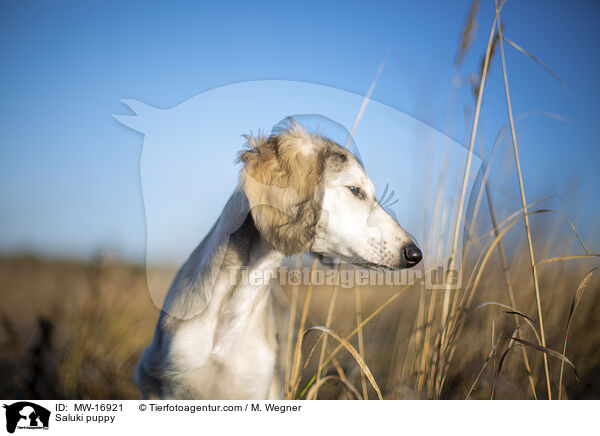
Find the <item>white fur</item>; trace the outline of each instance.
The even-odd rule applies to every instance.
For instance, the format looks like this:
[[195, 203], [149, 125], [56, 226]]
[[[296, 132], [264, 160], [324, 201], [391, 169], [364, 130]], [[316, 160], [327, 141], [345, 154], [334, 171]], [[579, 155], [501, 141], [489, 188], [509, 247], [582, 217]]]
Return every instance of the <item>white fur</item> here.
[[[280, 380], [274, 369], [277, 352], [276, 332], [269, 287], [264, 285], [231, 284], [231, 274], [244, 268], [264, 276], [265, 271], [275, 271], [284, 257], [259, 233], [235, 233], [245, 238], [236, 242], [241, 248], [239, 257], [231, 256], [231, 237], [248, 219], [250, 210], [245, 192], [240, 187], [233, 193], [217, 223], [179, 271], [170, 288], [157, 326], [153, 343], [145, 350], [137, 368], [135, 380], [145, 398], [248, 399], [276, 398], [281, 396]], [[402, 256], [404, 247], [414, 244], [409, 236], [376, 200], [374, 188], [361, 165], [353, 158], [347, 158], [333, 169], [324, 171], [321, 182], [323, 188], [322, 213], [316, 226], [316, 233], [311, 251], [358, 264], [364, 263], [373, 268], [397, 269], [408, 267]], [[365, 198], [357, 198], [348, 187], [359, 187]], [[304, 146], [301, 153], [312, 153], [311, 148]]]
[[[402, 248], [413, 242], [408, 234], [382, 207], [377, 200], [374, 187], [361, 166], [356, 163], [346, 171], [327, 178], [324, 194], [323, 212], [317, 228], [316, 238], [312, 250], [349, 262], [359, 264], [364, 263], [380, 265], [384, 268], [392, 269], [402, 267]], [[358, 186], [365, 195], [365, 200], [358, 199], [348, 190], [348, 186]]]

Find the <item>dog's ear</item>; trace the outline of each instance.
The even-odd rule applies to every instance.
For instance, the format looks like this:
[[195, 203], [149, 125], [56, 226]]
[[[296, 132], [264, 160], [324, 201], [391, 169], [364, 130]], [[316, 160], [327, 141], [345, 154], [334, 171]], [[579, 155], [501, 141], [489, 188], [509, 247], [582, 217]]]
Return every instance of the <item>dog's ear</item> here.
[[249, 202], [250, 208], [255, 225], [268, 242], [279, 251], [288, 256], [303, 253], [309, 250], [315, 236], [315, 229], [320, 217], [323, 191], [320, 181], [323, 172], [325, 148], [319, 137], [306, 133], [297, 123], [291, 123], [287, 128], [268, 138], [248, 138], [249, 149], [241, 153], [240, 158], [244, 165], [241, 176], [242, 186]]

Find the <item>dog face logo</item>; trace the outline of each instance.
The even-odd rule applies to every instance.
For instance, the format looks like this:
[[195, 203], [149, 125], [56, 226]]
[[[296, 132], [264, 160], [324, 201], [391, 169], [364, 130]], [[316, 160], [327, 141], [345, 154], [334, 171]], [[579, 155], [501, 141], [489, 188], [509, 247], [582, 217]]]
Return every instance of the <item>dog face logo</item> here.
[[48, 429], [50, 416], [51, 412], [43, 407], [31, 402], [22, 401], [8, 405], [4, 405], [6, 417], [6, 428], [9, 433], [14, 433], [17, 428], [22, 429]]
[[[146, 217], [146, 273], [150, 295], [157, 307], [162, 308], [165, 290], [170, 284], [170, 275], [153, 266], [164, 263], [182, 265], [219, 218], [231, 193], [237, 189], [241, 167], [231, 162], [244, 146], [240, 134], [268, 132], [284, 115], [292, 115], [308, 131], [329, 139], [347, 149], [361, 162], [372, 186], [361, 183], [362, 171], [346, 174], [355, 176], [350, 180], [337, 179], [339, 195], [328, 195], [329, 202], [306, 202], [303, 211], [319, 212], [314, 203], [328, 210], [322, 229], [326, 242], [338, 237], [362, 250], [381, 254], [387, 252], [382, 245], [397, 255], [404, 252], [392, 231], [395, 226], [385, 215], [394, 217], [418, 244], [424, 256], [419, 268], [437, 273], [431, 280], [431, 289], [446, 289], [445, 277], [450, 256], [458, 266], [462, 250], [455, 251], [447, 230], [448, 224], [456, 219], [467, 159], [471, 161], [471, 171], [468, 176], [465, 197], [469, 199], [483, 161], [455, 141], [418, 120], [390, 106], [371, 100], [358, 128], [351, 136], [348, 129], [356, 120], [356, 111], [365, 101], [363, 96], [326, 86], [296, 81], [260, 80], [227, 85], [202, 93], [168, 109], [159, 109], [133, 99], [121, 100], [129, 109], [129, 114], [114, 115], [116, 121], [144, 135], [140, 159], [140, 178]], [[269, 197], [290, 194], [290, 202], [299, 191], [291, 192], [284, 183], [273, 184], [260, 177], [252, 178], [266, 186]], [[228, 213], [230, 229], [243, 223], [248, 213]], [[375, 196], [383, 209], [371, 218], [364, 205], [375, 203]], [[166, 310], [172, 316], [180, 318], [194, 316], [170, 306]], [[459, 222], [468, 224], [471, 207], [462, 207]], [[360, 203], [358, 198], [364, 190], [372, 201]], [[238, 199], [239, 211], [248, 206], [246, 199]], [[288, 178], [292, 181], [311, 182], [314, 178]], [[292, 155], [285, 153], [287, 163], [296, 163]], [[458, 245], [462, 247], [463, 230], [461, 225]], [[348, 211], [352, 204], [364, 212]], [[346, 246], [345, 257], [355, 257]], [[354, 195], [347, 187], [359, 188]], [[326, 255], [329, 247], [318, 247]], [[285, 206], [280, 212], [291, 214]], [[216, 255], [222, 260], [225, 250]], [[217, 274], [206, 279], [216, 281]]]

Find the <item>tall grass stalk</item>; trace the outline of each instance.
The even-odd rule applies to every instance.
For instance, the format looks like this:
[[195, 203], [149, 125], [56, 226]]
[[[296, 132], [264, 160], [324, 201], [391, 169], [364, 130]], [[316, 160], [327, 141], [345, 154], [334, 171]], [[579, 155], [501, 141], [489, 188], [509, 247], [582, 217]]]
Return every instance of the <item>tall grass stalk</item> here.
[[[594, 268], [589, 272], [579, 284], [571, 305], [568, 317], [566, 326], [562, 352], [563, 355], [566, 355], [566, 351], [568, 339], [569, 332], [572, 320], [576, 309], [586, 289], [590, 279], [594, 272], [600, 268]], [[561, 400], [562, 398], [563, 372], [564, 374], [564, 361], [561, 361], [558, 390], [558, 399]]]
[[[507, 263], [504, 248], [502, 241], [499, 241], [497, 248], [499, 257], [501, 262], [501, 266], [510, 305], [516, 309], [516, 301]], [[520, 347], [522, 352], [523, 359], [528, 378], [529, 384], [534, 398], [537, 399], [536, 389], [526, 348], [524, 347]], [[484, 182], [486, 195], [493, 227], [496, 239], [498, 236], [498, 227], [496, 215], [493, 204], [493, 200], [490, 193], [488, 184]], [[518, 337], [521, 328], [519, 315], [515, 314], [514, 316], [516, 327], [515, 333]]]
[[[508, 82], [501, 26], [498, 27], [499, 36], [499, 42], [505, 93], [511, 133], [516, 169], [518, 177], [522, 208], [530, 258], [538, 317], [540, 335], [543, 347], [546, 347], [546, 341], [539, 282], [530, 227], [529, 218], [526, 209], [527, 205], [520, 163], [516, 137], [510, 94]], [[543, 353], [543, 359], [548, 395], [548, 399], [552, 400], [552, 393], [550, 379], [550, 374], [547, 354]], [[496, 2], [496, 22], [500, 19], [500, 9]]]
[[[457, 212], [452, 241], [452, 247], [449, 265], [449, 270], [455, 270], [456, 266], [456, 258], [458, 251], [458, 246], [460, 231], [462, 224], [462, 214], [464, 207], [465, 200], [468, 181], [471, 168], [473, 149], [475, 141], [481, 108], [483, 94], [487, 77], [490, 58], [498, 17], [495, 16], [491, 27], [481, 75], [481, 80], [479, 85], [475, 112], [471, 132], [467, 160], [465, 168]], [[440, 375], [439, 369], [443, 362], [443, 358], [447, 348], [448, 342], [448, 335], [453, 321], [448, 319], [450, 307], [450, 296], [452, 292], [448, 284], [444, 296], [441, 317], [441, 322], [442, 326], [438, 343], [437, 357], [434, 371], [438, 372], [438, 376], [435, 385], [436, 398], [440, 395], [443, 385]], [[457, 294], [454, 300], [456, 302]]]
[[[362, 305], [361, 300], [360, 289], [359, 285], [354, 287], [355, 301], [355, 310], [356, 324], [358, 329], [357, 333], [358, 347], [358, 351], [362, 359], [365, 360], [365, 353], [364, 346], [363, 331], [362, 327], [359, 327], [362, 321]], [[366, 377], [364, 372], [361, 372], [361, 385], [362, 389], [363, 399], [368, 399], [368, 394], [367, 390]], [[354, 267], [355, 274], [358, 268]]]
[[[333, 318], [333, 315], [336, 303], [339, 288], [336, 284], [333, 288], [330, 300], [325, 326], [330, 329]], [[316, 385], [319, 386], [322, 371], [319, 369], [323, 367], [324, 359], [328, 341], [328, 335], [323, 334], [323, 339], [320, 353], [317, 374]], [[341, 273], [343, 268], [343, 264], [344, 263], [340, 262], [337, 269], [338, 277]], [[345, 377], [342, 371], [340, 374], [340, 379], [344, 382]], [[318, 387], [316, 387], [315, 398], [316, 400], [318, 393]]]
[[[451, 257], [449, 265], [449, 270], [454, 270], [458, 248], [459, 236], [462, 223], [461, 219], [465, 201], [467, 186], [471, 167], [473, 151], [479, 120], [483, 94], [485, 86], [493, 40], [498, 17], [496, 16], [491, 27], [479, 89], [469, 145], [468, 153], [459, 200], [452, 244]], [[447, 287], [444, 297], [442, 311], [442, 324], [446, 324], [448, 316], [451, 289]], [[447, 338], [447, 329], [442, 329], [441, 343], [443, 349]]]

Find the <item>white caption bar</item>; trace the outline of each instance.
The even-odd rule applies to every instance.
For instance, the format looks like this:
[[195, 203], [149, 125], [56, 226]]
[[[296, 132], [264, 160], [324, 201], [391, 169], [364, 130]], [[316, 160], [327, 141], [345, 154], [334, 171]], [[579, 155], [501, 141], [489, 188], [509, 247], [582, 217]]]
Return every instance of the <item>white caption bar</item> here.
[[16, 401], [5, 400], [0, 434], [41, 435], [34, 430], [43, 430], [42, 435], [96, 435], [119, 434], [164, 435], [185, 432], [180, 434], [204, 434], [217, 432], [228, 435], [241, 435], [252, 434], [269, 435], [358, 434], [372, 435], [379, 434], [449, 434], [504, 435], [517, 431], [521, 434], [539, 434], [546, 430], [554, 434], [582, 434], [597, 430], [596, 412], [599, 405], [598, 401], [576, 402], [520, 401], [483, 402], [475, 401], [202, 401]]

